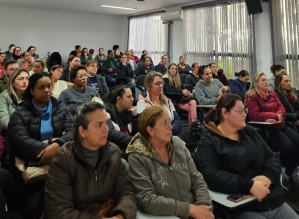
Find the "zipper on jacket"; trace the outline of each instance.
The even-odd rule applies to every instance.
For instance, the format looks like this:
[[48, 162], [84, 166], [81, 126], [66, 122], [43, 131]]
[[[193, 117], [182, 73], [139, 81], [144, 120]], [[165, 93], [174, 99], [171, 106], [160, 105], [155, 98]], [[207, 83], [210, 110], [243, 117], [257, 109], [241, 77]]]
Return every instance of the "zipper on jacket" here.
[[182, 198], [181, 191], [180, 193], [179, 187], [176, 176], [175, 175], [173, 172], [173, 170], [172, 166], [169, 166], [170, 171], [172, 174], [175, 180], [175, 181], [177, 188], [178, 193], [180, 197], [181, 198]]
[[97, 170], [95, 170], [95, 179], [97, 183]]

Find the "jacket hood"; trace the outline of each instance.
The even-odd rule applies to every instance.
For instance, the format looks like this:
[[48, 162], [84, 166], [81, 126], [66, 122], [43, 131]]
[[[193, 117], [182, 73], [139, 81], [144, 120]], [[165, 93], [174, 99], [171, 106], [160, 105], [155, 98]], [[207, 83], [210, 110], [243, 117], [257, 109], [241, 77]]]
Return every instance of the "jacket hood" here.
[[[131, 140], [126, 150], [126, 152], [127, 154], [132, 153], [137, 153], [142, 154], [146, 156], [151, 157], [154, 155], [152, 154], [157, 154], [154, 149], [148, 141], [139, 133], [137, 133]], [[174, 145], [172, 141], [171, 142], [167, 144], [168, 151], [170, 151], [173, 146], [174, 148]]]
[[207, 131], [211, 132], [225, 138], [227, 137], [223, 135], [223, 134], [218, 128], [214, 122], [209, 121], [208, 123], [204, 123], [206, 130]]

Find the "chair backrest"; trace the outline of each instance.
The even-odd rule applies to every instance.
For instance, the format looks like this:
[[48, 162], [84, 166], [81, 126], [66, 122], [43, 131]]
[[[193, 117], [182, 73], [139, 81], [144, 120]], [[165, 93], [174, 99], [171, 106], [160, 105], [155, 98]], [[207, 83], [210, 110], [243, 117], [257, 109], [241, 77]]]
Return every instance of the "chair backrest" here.
[[142, 86], [143, 88], [144, 84], [145, 75], [142, 75], [138, 76], [138, 77], [136, 81], [136, 86]]
[[180, 74], [180, 79], [182, 84], [185, 85], [185, 81], [186, 81], [187, 74]]

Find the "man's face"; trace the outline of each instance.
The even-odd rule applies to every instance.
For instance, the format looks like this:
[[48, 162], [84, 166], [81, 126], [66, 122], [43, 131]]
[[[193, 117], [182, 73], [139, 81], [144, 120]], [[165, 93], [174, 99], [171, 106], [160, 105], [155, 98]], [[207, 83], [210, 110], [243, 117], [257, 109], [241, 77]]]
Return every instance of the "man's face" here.
[[162, 62], [165, 66], [168, 62], [168, 57], [167, 56], [163, 56], [162, 61]]
[[0, 63], [2, 64], [4, 60], [6, 57], [6, 55], [4, 54], [0, 54]]
[[4, 70], [4, 73], [8, 76], [6, 77], [10, 77], [10, 76], [14, 71], [16, 69], [19, 67], [17, 63], [13, 63], [13, 64], [8, 65], [6, 70]]

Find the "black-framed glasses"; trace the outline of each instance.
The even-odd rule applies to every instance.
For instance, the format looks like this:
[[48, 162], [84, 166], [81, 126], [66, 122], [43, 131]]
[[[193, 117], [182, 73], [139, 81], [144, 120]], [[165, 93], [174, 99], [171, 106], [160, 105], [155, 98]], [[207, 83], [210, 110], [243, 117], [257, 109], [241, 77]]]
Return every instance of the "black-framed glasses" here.
[[243, 108], [245, 109], [241, 108], [232, 108], [232, 111], [233, 109], [236, 113], [237, 112], [242, 115], [244, 111], [245, 114], [248, 114], [248, 108]]
[[164, 83], [164, 82], [159, 81], [154, 83], [153, 84], [157, 86], [158, 86], [158, 87], [162, 85], [163, 87]]

